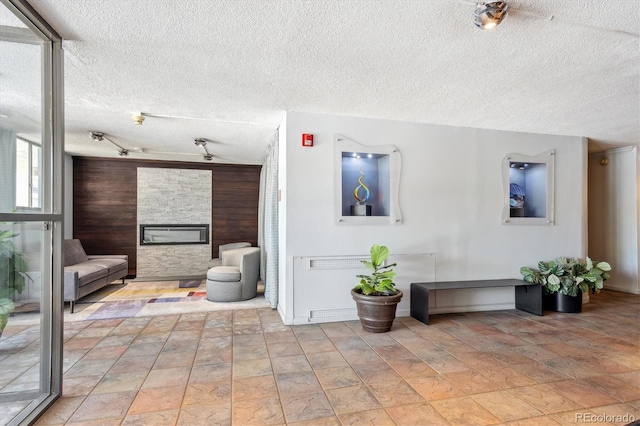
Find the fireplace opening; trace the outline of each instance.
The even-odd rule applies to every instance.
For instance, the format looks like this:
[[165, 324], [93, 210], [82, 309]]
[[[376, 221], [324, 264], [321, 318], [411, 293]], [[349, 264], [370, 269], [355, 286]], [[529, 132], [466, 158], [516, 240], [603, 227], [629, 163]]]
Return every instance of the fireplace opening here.
[[175, 245], [198, 244], [209, 244], [209, 224], [160, 224], [162, 225], [140, 224], [140, 245]]

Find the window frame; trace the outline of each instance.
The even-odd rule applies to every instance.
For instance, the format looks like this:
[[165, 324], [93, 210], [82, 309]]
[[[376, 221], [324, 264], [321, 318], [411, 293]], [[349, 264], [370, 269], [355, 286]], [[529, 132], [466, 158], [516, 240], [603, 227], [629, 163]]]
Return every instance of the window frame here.
[[[42, 209], [42, 193], [41, 189], [42, 179], [42, 145], [36, 142], [24, 138], [20, 136], [16, 136], [16, 144], [19, 142], [26, 143], [28, 147], [27, 163], [28, 176], [27, 176], [29, 192], [28, 201], [28, 205], [21, 205], [18, 201], [18, 195], [22, 189], [18, 187], [20, 168], [16, 167], [16, 189], [16, 198], [15, 203], [17, 209], [22, 211], [29, 210], [36, 210], [38, 211]], [[33, 184], [34, 178], [34, 164], [33, 157], [34, 146], [40, 150], [37, 163], [37, 177], [38, 183], [37, 187], [38, 191], [37, 196], [37, 205], [34, 205], [34, 188]], [[19, 163], [19, 151], [16, 145], [16, 165]]]

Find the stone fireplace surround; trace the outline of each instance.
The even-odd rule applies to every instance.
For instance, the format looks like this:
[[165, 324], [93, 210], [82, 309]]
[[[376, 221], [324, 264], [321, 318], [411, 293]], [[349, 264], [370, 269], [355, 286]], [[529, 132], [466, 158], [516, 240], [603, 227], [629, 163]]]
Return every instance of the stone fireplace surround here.
[[[137, 280], [153, 278], [186, 277], [202, 277], [206, 275], [208, 262], [211, 258], [212, 172], [207, 170], [137, 167], [137, 223], [138, 227], [137, 264]], [[140, 245], [140, 228], [141, 224], [150, 225], [160, 225], [167, 224], [184, 225], [199, 224], [208, 225], [209, 233], [206, 244]]]

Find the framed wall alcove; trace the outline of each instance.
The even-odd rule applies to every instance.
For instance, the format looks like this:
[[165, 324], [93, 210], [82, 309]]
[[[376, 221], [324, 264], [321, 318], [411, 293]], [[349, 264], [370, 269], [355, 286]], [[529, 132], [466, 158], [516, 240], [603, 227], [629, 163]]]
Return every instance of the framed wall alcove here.
[[336, 223], [357, 225], [362, 224], [402, 224], [402, 217], [398, 200], [399, 185], [401, 168], [401, 157], [397, 148], [391, 145], [369, 146], [363, 145], [341, 135], [334, 135], [334, 174], [335, 210]]
[[555, 150], [549, 150], [533, 156], [514, 153], [509, 154], [502, 160], [502, 172], [504, 196], [502, 219], [503, 225], [554, 225], [554, 180]]

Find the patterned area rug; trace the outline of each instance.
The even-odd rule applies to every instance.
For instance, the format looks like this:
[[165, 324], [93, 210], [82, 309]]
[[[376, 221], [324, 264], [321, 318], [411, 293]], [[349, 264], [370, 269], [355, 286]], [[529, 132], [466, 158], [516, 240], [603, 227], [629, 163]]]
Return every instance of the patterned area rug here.
[[126, 281], [124, 285], [116, 283], [107, 286], [83, 298], [76, 302], [75, 312], [71, 315], [68, 304], [65, 309], [65, 321], [92, 320], [157, 315], [163, 315], [236, 309], [250, 309], [270, 307], [264, 298], [264, 289], [261, 282], [258, 286], [258, 294], [256, 298], [245, 301], [233, 302], [212, 302], [207, 300], [205, 280], [177, 280], [173, 281], [137, 282]]

